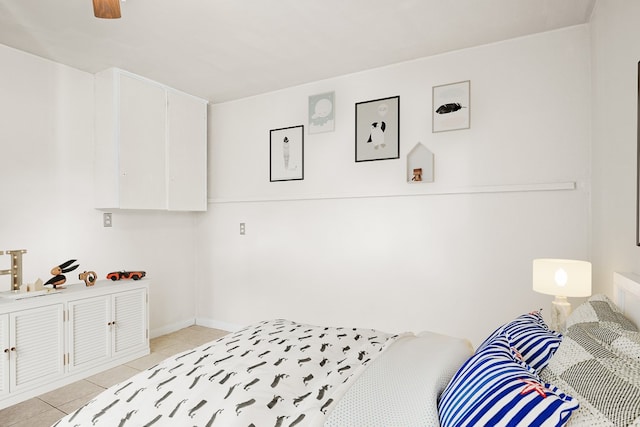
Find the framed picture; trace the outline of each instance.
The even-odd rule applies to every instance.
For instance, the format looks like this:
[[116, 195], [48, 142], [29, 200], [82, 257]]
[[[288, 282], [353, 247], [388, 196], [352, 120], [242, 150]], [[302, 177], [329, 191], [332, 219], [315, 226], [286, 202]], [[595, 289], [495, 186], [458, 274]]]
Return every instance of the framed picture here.
[[270, 182], [280, 181], [304, 180], [304, 125], [290, 127], [270, 130]]
[[355, 161], [359, 162], [379, 160], [398, 159], [400, 151], [400, 96], [392, 97], [357, 103], [355, 105], [355, 119], [356, 123], [355, 136]]
[[314, 134], [334, 131], [335, 127], [335, 92], [328, 92], [325, 93], [309, 96], [308, 113], [308, 134]]
[[455, 83], [432, 87], [432, 133], [464, 129], [470, 128], [470, 81], [464, 81]]

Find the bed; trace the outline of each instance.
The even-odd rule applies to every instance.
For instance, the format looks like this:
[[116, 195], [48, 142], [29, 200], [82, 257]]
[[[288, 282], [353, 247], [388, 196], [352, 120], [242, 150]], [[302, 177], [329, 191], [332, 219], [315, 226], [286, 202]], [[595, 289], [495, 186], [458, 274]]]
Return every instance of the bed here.
[[[640, 282], [636, 276], [616, 275], [616, 305], [602, 295], [596, 295], [574, 310], [564, 336], [548, 329], [539, 312], [526, 313], [496, 328], [474, 352], [467, 340], [429, 332], [392, 334], [371, 329], [316, 326], [280, 319], [264, 321], [174, 356], [106, 390], [82, 407], [58, 421], [54, 426], [324, 426], [328, 427], [363, 426], [507, 426], [530, 425], [541, 426], [584, 425], [605, 426], [640, 425], [640, 335], [634, 324], [640, 316]], [[624, 405], [617, 404], [623, 395]]]

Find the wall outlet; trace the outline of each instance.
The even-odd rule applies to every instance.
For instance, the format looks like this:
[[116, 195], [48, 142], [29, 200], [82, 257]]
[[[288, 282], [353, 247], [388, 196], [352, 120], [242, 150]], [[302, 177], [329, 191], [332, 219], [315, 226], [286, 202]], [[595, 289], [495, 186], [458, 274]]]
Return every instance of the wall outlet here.
[[103, 227], [112, 227], [112, 213], [103, 213]]
[[245, 235], [246, 233], [246, 227], [244, 222], [243, 222], [239, 224], [240, 235]]

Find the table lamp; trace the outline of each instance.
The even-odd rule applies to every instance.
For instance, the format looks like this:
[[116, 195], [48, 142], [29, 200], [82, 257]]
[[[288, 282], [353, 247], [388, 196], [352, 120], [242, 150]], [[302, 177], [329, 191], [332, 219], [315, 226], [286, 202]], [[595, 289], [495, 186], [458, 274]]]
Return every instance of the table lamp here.
[[591, 263], [586, 261], [562, 259], [534, 259], [533, 264], [533, 291], [555, 296], [552, 306], [551, 321], [551, 329], [562, 332], [566, 329], [566, 319], [571, 312], [571, 306], [566, 297], [586, 297], [591, 295]]

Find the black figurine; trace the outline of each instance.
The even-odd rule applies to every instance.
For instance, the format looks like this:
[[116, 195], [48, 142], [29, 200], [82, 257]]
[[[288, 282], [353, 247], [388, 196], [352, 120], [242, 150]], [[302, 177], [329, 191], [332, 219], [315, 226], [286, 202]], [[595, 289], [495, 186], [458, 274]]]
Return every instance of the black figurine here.
[[66, 282], [66, 277], [63, 273], [67, 273], [72, 271], [79, 267], [79, 264], [71, 266], [77, 260], [73, 259], [65, 262], [56, 267], [52, 268], [51, 273], [54, 277], [48, 280], [44, 285], [52, 285], [54, 289], [62, 285]]

